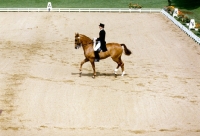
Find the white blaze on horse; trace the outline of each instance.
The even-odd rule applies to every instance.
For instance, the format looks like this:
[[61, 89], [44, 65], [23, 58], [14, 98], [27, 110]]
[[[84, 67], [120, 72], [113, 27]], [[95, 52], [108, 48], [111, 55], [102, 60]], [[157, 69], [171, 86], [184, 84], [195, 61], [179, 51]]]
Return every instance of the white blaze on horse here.
[[[76, 33], [75, 34], [75, 49], [77, 49], [82, 46], [84, 53], [85, 59], [81, 62], [80, 67], [80, 76], [81, 78], [82, 70], [82, 65], [87, 62], [90, 61], [91, 64], [93, 69], [93, 77], [94, 79], [96, 75], [95, 66], [95, 61], [94, 63], [95, 57], [93, 45], [94, 44], [93, 40], [86, 36], [82, 34]], [[121, 67], [122, 71], [122, 75], [123, 77], [125, 73], [124, 68], [124, 64], [121, 58], [123, 51], [122, 45], [124, 48], [125, 55], [131, 55], [131, 51], [127, 48], [125, 44], [112, 43], [108, 43], [106, 44], [107, 50], [106, 52], [101, 52], [99, 53], [100, 59], [104, 59], [109, 57], [113, 58], [111, 59], [117, 63], [117, 66], [115, 70], [115, 77], [117, 77], [117, 72], [119, 67]]]

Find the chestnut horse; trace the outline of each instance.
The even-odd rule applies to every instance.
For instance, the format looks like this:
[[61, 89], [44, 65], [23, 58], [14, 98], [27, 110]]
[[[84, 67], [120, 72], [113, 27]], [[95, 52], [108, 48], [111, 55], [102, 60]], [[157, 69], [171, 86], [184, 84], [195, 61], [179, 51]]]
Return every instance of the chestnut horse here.
[[[75, 34], [75, 49], [77, 49], [82, 46], [84, 52], [85, 58], [81, 63], [80, 66], [80, 76], [81, 78], [82, 70], [82, 65], [87, 62], [90, 61], [91, 64], [93, 69], [93, 77], [94, 79], [96, 75], [95, 66], [95, 62], [94, 64], [95, 56], [93, 46], [93, 40], [86, 36], [82, 34], [76, 33]], [[106, 43], [107, 51], [105, 52], [101, 52], [99, 53], [100, 59], [104, 59], [108, 57], [111, 57], [113, 61], [114, 61], [118, 64], [115, 70], [115, 77], [117, 77], [117, 72], [119, 67], [121, 67], [122, 71], [122, 75], [123, 77], [125, 73], [124, 68], [124, 64], [122, 60], [121, 59], [121, 55], [122, 57], [123, 50], [122, 46], [124, 47], [125, 55], [130, 55], [131, 53], [131, 51], [127, 48], [125, 44], [112, 43], [108, 43], [107, 45]]]

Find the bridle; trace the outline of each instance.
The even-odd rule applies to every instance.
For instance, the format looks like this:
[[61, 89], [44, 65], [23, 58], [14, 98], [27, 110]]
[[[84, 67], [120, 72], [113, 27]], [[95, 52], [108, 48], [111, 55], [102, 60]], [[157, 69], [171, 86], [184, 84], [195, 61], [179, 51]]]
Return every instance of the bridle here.
[[78, 49], [82, 46], [86, 46], [90, 44], [94, 44], [93, 43], [92, 39], [91, 42], [87, 43], [83, 43], [83, 42], [80, 38], [80, 36], [76, 36], [75, 39], [75, 49]]
[[81, 40], [80, 42], [80, 37], [76, 37], [75, 40], [75, 49], [77, 49], [81, 47], [82, 45]]

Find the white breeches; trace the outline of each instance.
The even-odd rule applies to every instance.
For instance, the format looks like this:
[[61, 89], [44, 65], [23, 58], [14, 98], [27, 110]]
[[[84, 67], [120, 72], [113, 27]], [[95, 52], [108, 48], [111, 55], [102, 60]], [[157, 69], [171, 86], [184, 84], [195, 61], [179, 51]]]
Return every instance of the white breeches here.
[[94, 37], [93, 40], [93, 44], [94, 42], [93, 47], [94, 51], [98, 51], [96, 50], [99, 49], [101, 45], [100, 41], [97, 42], [97, 45], [96, 43], [96, 39], [98, 39]]

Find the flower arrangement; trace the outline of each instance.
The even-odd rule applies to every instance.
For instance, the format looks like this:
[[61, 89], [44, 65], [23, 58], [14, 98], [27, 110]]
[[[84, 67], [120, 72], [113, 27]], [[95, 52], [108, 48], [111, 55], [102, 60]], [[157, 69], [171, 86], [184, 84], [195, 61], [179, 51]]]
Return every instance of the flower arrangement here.
[[195, 28], [196, 28], [200, 29], [200, 23], [195, 23]]
[[185, 23], [189, 23], [190, 19], [189, 18], [186, 14], [179, 10], [178, 11], [178, 16], [179, 20], [180, 20]]
[[184, 17], [180, 20], [185, 23], [189, 23], [190, 22], [190, 18], [186, 15], [184, 15]]
[[183, 18], [185, 17], [185, 15], [182, 11], [178, 10], [178, 17]]
[[134, 4], [130, 3], [129, 6], [129, 8], [142, 8], [142, 6], [138, 4]]
[[168, 12], [168, 13], [172, 15], [175, 9], [175, 7], [173, 6], [168, 6], [163, 9]]

